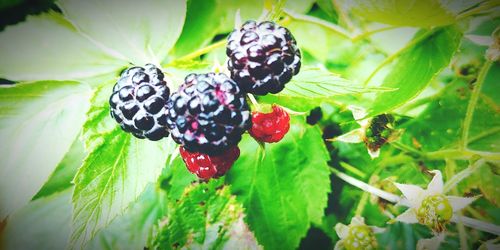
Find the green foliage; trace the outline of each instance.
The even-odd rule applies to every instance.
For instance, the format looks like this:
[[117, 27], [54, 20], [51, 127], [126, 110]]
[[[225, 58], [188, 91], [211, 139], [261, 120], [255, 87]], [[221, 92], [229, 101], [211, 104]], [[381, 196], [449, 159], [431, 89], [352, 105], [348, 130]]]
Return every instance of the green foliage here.
[[[62, 13], [51, 12], [27, 17], [26, 21], [6, 28], [0, 35], [0, 84], [6, 79], [17, 83], [0, 88], [0, 249], [169, 249], [174, 248], [199, 249], [294, 249], [324, 240], [333, 245], [341, 239], [334, 228], [337, 223], [347, 224], [355, 216], [364, 216], [367, 224], [386, 228], [377, 237], [380, 248], [415, 249], [419, 241], [432, 237], [432, 232], [424, 226], [389, 221], [407, 209], [394, 204], [400, 194], [394, 182], [426, 186], [432, 178], [431, 170], [441, 170], [448, 181], [456, 181], [448, 193], [461, 197], [482, 195], [478, 200], [461, 211], [466, 226], [449, 223], [443, 249], [475, 248], [498, 232], [498, 227], [487, 223], [498, 223], [498, 189], [500, 150], [500, 96], [498, 91], [499, 63], [486, 61], [484, 54], [488, 47], [469, 41], [471, 35], [488, 37], [498, 25], [495, 1], [460, 1], [290, 0], [286, 1], [198, 0], [97, 1], [60, 0], [56, 2]], [[214, 61], [224, 65], [226, 60], [224, 38], [234, 27], [237, 10], [243, 21], [273, 16], [292, 32], [302, 52], [302, 68], [281, 93], [256, 97], [260, 103], [281, 105], [293, 111], [290, 130], [280, 143], [260, 145], [246, 133], [239, 145], [242, 154], [224, 177], [206, 182], [191, 174], [178, 154], [178, 147], [170, 137], [157, 142], [138, 139], [123, 131], [110, 116], [108, 100], [120, 72], [127, 67], [149, 63], [161, 65], [171, 91], [175, 91], [188, 74], [227, 70]], [[382, 144], [379, 158], [371, 159], [364, 143], [348, 144], [336, 138], [352, 131], [365, 140], [366, 125], [352, 112], [353, 106], [368, 107], [367, 119], [387, 112], [395, 117], [394, 129], [402, 134]], [[321, 107], [321, 117], [315, 125], [306, 124], [306, 116], [316, 107]], [[0, 8], [17, 2], [0, 0]]]
[[[212, 181], [208, 183], [197, 184], [187, 187], [184, 193], [180, 199], [172, 204], [172, 208], [169, 212], [169, 219], [160, 230], [155, 247], [161, 249], [184, 248], [198, 248], [215, 249], [224, 247], [228, 242], [230, 236], [234, 238], [243, 237], [251, 237], [246, 239], [255, 243], [251, 234], [239, 232], [244, 214], [242, 206], [236, 202], [236, 198], [232, 196], [228, 187], [221, 186], [217, 181]], [[252, 246], [239, 244], [232, 247], [248, 248]]]
[[5, 143], [0, 143], [0, 175], [3, 179], [0, 183], [0, 196], [3, 200], [0, 204], [0, 219], [4, 219], [9, 214], [25, 205], [36, 194], [55, 168], [63, 158], [80, 131], [85, 118], [84, 113], [88, 105], [89, 90], [87, 86], [73, 82], [63, 82], [47, 81], [45, 82], [24, 83], [12, 86], [4, 86], [0, 88], [0, 136]]
[[452, 26], [429, 31], [424, 31], [417, 33], [413, 40], [415, 44], [409, 49], [403, 52], [399, 57], [398, 61], [389, 74], [385, 78], [382, 87], [397, 88], [397, 91], [393, 92], [382, 93], [377, 96], [370, 110], [370, 114], [373, 115], [391, 111], [414, 97], [423, 90], [438, 73], [449, 64], [451, 58], [458, 47], [462, 34], [456, 27]]
[[240, 144], [242, 152], [253, 152], [255, 153], [242, 155], [232, 168], [226, 180], [231, 186], [233, 192], [242, 203], [247, 212], [247, 222], [261, 244], [271, 249], [280, 248], [288, 249], [297, 247], [301, 238], [305, 236], [310, 223], [320, 224], [324, 209], [327, 203], [327, 194], [330, 190], [329, 181], [329, 171], [326, 163], [328, 156], [322, 143], [322, 139], [318, 128], [305, 126], [300, 119], [294, 119], [290, 130], [283, 140], [276, 144], [266, 145], [265, 151], [254, 141], [247, 136]]

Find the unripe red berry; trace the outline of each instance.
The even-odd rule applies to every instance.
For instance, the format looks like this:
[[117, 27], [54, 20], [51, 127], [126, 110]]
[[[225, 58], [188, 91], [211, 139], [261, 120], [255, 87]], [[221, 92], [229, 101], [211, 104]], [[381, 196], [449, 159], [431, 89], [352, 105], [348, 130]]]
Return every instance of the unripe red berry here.
[[285, 135], [288, 131], [290, 127], [290, 119], [289, 114], [281, 107], [273, 104], [272, 108], [272, 112], [270, 113], [252, 112], [252, 126], [249, 131], [250, 135], [258, 141], [263, 142], [271, 143], [280, 141]]
[[238, 158], [240, 154], [240, 149], [236, 146], [231, 148], [222, 153], [221, 155], [213, 156], [197, 152], [190, 152], [184, 149], [181, 145], [180, 150], [180, 154], [187, 167], [190, 172], [197, 175], [201, 179], [207, 180], [211, 178], [217, 178], [222, 176], [230, 169], [233, 164]]

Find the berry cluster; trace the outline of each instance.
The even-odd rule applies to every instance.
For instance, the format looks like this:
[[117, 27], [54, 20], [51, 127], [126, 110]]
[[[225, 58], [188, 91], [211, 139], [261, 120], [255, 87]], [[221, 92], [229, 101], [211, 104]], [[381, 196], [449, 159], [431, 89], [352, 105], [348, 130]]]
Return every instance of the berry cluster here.
[[174, 141], [181, 145], [180, 153], [189, 171], [195, 174], [201, 179], [217, 178], [225, 174], [239, 156], [240, 151], [237, 145], [246, 130], [257, 140], [263, 142], [279, 142], [288, 131], [290, 118], [287, 112], [278, 106], [272, 106], [272, 113], [251, 112], [245, 97], [247, 93], [261, 95], [280, 92], [293, 76], [299, 72], [301, 64], [301, 55], [296, 42], [289, 30], [269, 21], [262, 22], [248, 21], [240, 28], [233, 31], [228, 38], [227, 52], [228, 58], [228, 68], [231, 73], [231, 78], [221, 73], [191, 74], [185, 77], [184, 83], [171, 95], [163, 74], [160, 69], [150, 63], [142, 67], [132, 67], [123, 72], [120, 78], [113, 88], [113, 92], [109, 100], [111, 116], [119, 123], [122, 129], [138, 138], [147, 138], [154, 141], [159, 140], [171, 134]]

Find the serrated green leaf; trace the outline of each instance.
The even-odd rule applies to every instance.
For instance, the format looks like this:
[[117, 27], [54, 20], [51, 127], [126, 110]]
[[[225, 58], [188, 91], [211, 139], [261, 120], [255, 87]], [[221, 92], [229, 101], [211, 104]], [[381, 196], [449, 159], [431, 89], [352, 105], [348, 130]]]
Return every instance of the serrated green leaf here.
[[383, 93], [378, 94], [369, 111], [371, 116], [390, 111], [398, 107], [419, 94], [430, 82], [436, 75], [448, 65], [453, 55], [459, 46], [462, 34], [455, 25], [431, 31], [423, 31], [416, 34], [414, 40], [419, 40], [412, 48], [407, 50], [400, 55], [398, 60], [390, 72], [385, 78], [381, 87], [393, 88], [397, 89], [396, 91]]
[[36, 199], [53, 194], [53, 193], [60, 192], [69, 188], [72, 186], [72, 181], [78, 169], [81, 165], [85, 156], [85, 152], [84, 148], [83, 143], [78, 137], [71, 146], [69, 150], [61, 161], [56, 168], [47, 181], [33, 198], [33, 200]]
[[105, 50], [118, 57], [137, 65], [142, 65], [148, 63], [154, 63], [158, 64], [162, 61], [173, 46], [181, 33], [186, 13], [186, 4], [184, 0], [148, 0], [139, 2], [131, 0], [110, 0], [106, 1], [92, 0], [85, 1], [75, 0], [61, 0], [57, 3], [67, 18], [77, 27]]
[[27, 203], [37, 192], [64, 156], [79, 133], [85, 118], [84, 114], [88, 107], [88, 100], [90, 93], [88, 86], [74, 82], [34, 82], [0, 87], [0, 137], [3, 141], [0, 145], [0, 175], [2, 179], [0, 183], [0, 220]]
[[69, 237], [71, 216], [71, 198], [72, 188], [65, 191], [41, 198], [31, 202], [8, 218], [7, 224], [0, 236], [0, 249], [37, 249], [42, 250], [65, 249]]
[[451, 24], [455, 22], [455, 15], [442, 4], [440, 0], [400, 0], [396, 1], [390, 0], [343, 0], [342, 2], [344, 6], [356, 14], [369, 20], [399, 26], [431, 27], [436, 26], [442, 26]]
[[305, 125], [300, 119], [292, 119], [290, 130], [281, 142], [274, 144], [266, 144], [265, 153], [254, 140], [248, 136], [244, 136], [243, 141], [239, 144], [242, 154], [228, 173], [226, 181], [231, 184], [232, 191], [242, 203], [247, 213], [247, 222], [259, 241], [265, 248], [274, 249], [293, 249], [299, 246], [300, 241], [306, 234], [311, 223], [321, 224], [324, 210], [327, 204], [327, 195], [330, 190], [329, 168], [327, 163], [329, 159], [319, 129]]
[[222, 187], [216, 182], [196, 184], [187, 188], [179, 202], [174, 203], [168, 216], [167, 223], [160, 231], [156, 243], [156, 247], [160, 249], [185, 248], [190, 249], [222, 249], [225, 245], [230, 243], [234, 246], [244, 249], [254, 249], [258, 247], [252, 234], [246, 230], [242, 220], [243, 216], [243, 208], [231, 194], [228, 187]]
[[183, 193], [184, 193], [184, 189], [194, 182], [198, 180], [196, 176], [188, 171], [181, 157], [176, 157], [170, 166], [166, 171], [165, 177], [162, 181], [162, 187], [168, 194], [168, 198], [171, 202], [175, 202], [180, 199]]
[[114, 218], [125, 210], [144, 190], [148, 183], [156, 181], [167, 161], [176, 147], [174, 142], [170, 138], [155, 142], [137, 139], [121, 129], [109, 115], [109, 107], [108, 98], [112, 85], [105, 85], [98, 89], [92, 100], [92, 105], [88, 113], [88, 120], [84, 126], [84, 137], [86, 146], [89, 153], [75, 177], [75, 190], [73, 196], [74, 211], [73, 218], [73, 229], [71, 239], [71, 248], [82, 248], [101, 229], [108, 225]]
[[155, 190], [154, 185], [149, 185], [141, 196], [128, 208], [124, 211], [123, 215], [119, 216], [109, 225], [98, 233], [94, 239], [87, 245], [86, 249], [92, 250], [103, 249], [143, 249], [148, 243], [148, 239], [151, 237], [153, 229], [161, 217], [163, 217], [167, 211], [165, 201], [165, 194], [159, 190]]
[[17, 81], [51, 80], [71, 80], [94, 76], [110, 72], [116, 71], [127, 62], [114, 58], [97, 47], [76, 31], [74, 27], [57, 13], [50, 13], [28, 17], [27, 21], [13, 26], [7, 27], [5, 31], [0, 33], [0, 53], [3, 57], [0, 61], [0, 78], [5, 78]]
[[341, 95], [350, 95], [377, 92], [383, 92], [394, 91], [394, 88], [384, 87], [364, 87], [346, 79], [342, 78], [338, 75], [330, 72], [326, 70], [322, 70], [318, 68], [303, 68], [301, 72], [285, 85], [285, 89], [276, 95], [281, 96], [293, 97], [316, 98], [326, 98]]

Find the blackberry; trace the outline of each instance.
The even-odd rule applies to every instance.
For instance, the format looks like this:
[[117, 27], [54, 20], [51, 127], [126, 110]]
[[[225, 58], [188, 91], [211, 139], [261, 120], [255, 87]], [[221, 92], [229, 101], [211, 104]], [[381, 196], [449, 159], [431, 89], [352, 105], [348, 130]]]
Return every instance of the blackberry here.
[[153, 141], [159, 140], [169, 135], [166, 122], [166, 102], [169, 98], [170, 92], [163, 75], [160, 69], [151, 64], [147, 64], [143, 67], [132, 67], [124, 71], [119, 79], [113, 88], [113, 92], [109, 100], [111, 116], [118, 122], [123, 130], [131, 133], [136, 137], [141, 139], [146, 138]]
[[168, 109], [166, 121], [170, 130], [174, 141], [182, 145], [187, 150], [191, 152], [199, 152], [211, 155], [217, 155], [222, 153], [227, 149], [233, 146], [236, 146], [245, 130], [249, 128], [251, 124], [249, 107], [246, 101], [245, 96], [236, 83], [227, 76], [220, 73], [208, 73], [206, 74], [190, 74], [186, 76], [185, 81], [179, 88], [177, 92], [173, 93], [167, 104]]
[[235, 146], [223, 152], [221, 155], [213, 156], [197, 152], [193, 153], [186, 150], [182, 147], [180, 147], [180, 154], [182, 158], [185, 163], [188, 170], [192, 173], [197, 175], [201, 179], [207, 180], [211, 178], [218, 178], [224, 175], [232, 166], [235, 161], [239, 158], [240, 152], [239, 148]]
[[229, 58], [228, 63], [228, 68], [231, 73], [231, 78], [236, 81], [243, 91], [258, 95], [264, 95], [268, 93], [277, 93], [284, 89], [285, 84], [291, 80], [292, 76], [299, 72], [301, 65], [301, 53], [293, 36], [289, 30], [274, 23], [269, 21], [258, 23], [254, 21], [247, 21], [240, 29], [236, 29], [229, 35], [226, 53]]

